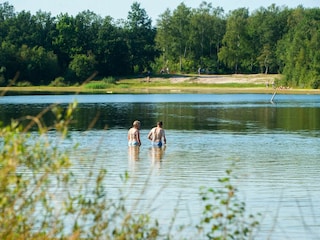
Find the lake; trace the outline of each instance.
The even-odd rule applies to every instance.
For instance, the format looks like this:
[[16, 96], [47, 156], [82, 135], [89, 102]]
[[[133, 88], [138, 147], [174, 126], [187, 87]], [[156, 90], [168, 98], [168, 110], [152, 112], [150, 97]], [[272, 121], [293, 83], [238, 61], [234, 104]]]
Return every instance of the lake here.
[[[233, 172], [236, 177], [233, 181], [239, 191], [239, 198], [245, 202], [247, 213], [262, 213], [261, 226], [254, 239], [320, 239], [320, 191], [319, 187], [320, 175], [320, 146], [319, 142], [320, 132], [320, 95], [276, 95], [271, 103], [272, 95], [268, 94], [119, 94], [89, 95], [61, 95], [5, 96], [0, 98], [1, 121], [6, 124], [25, 115], [35, 115], [51, 104], [58, 103], [63, 107], [74, 100], [78, 101], [78, 109], [70, 129], [71, 140], [65, 144], [79, 143], [79, 156], [94, 156], [94, 168], [104, 167], [108, 170], [105, 186], [112, 196], [122, 184], [119, 176], [128, 171], [132, 181], [128, 190], [132, 199], [140, 198], [142, 211], [146, 209], [165, 226], [174, 213], [174, 209], [178, 209], [176, 224], [195, 226], [202, 211], [199, 189], [202, 186], [220, 188], [217, 179], [225, 176], [225, 172], [234, 162]], [[164, 149], [152, 149], [146, 135], [159, 119], [163, 121], [168, 143]], [[136, 118], [142, 122], [141, 132], [142, 144], [141, 148], [128, 148], [126, 139], [128, 130]], [[86, 169], [82, 164], [75, 164], [73, 169], [80, 178]], [[48, 125], [53, 122], [53, 114], [47, 113], [44, 118]], [[74, 161], [77, 162], [78, 156], [74, 155]]]

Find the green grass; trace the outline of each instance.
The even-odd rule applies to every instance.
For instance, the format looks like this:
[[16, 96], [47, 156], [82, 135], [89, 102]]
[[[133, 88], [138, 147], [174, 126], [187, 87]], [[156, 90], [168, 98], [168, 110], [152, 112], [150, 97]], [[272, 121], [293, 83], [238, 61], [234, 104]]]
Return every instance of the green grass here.
[[[22, 93], [30, 94], [42, 92], [77, 93], [107, 93], [159, 93], [166, 93], [177, 92], [184, 93], [188, 92], [199, 93], [267, 93], [274, 92], [274, 89], [270, 87], [268, 89], [261, 81], [262, 78], [264, 82], [272, 82], [276, 77], [272, 75], [229, 75], [228, 78], [234, 79], [234, 82], [224, 83], [198, 83], [198, 75], [164, 74], [160, 74], [151, 76], [151, 82], [146, 82], [146, 78], [142, 76], [108, 77], [104, 77], [100, 79], [96, 79], [83, 85], [71, 86], [24, 86], [0, 87], [1, 92]], [[300, 89], [279, 90], [283, 93], [298, 94], [320, 94], [320, 89]], [[253, 78], [260, 78], [260, 83], [237, 83], [237, 81], [244, 78], [248, 79]], [[183, 82], [172, 83], [172, 78], [181, 78], [179, 77], [187, 79]]]

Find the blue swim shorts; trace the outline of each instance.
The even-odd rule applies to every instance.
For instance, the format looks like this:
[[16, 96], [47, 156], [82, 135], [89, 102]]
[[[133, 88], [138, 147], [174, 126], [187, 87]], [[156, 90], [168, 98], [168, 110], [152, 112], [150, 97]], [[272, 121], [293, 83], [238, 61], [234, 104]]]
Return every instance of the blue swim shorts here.
[[128, 146], [139, 146], [139, 143], [136, 141], [129, 141], [128, 144]]
[[158, 142], [152, 142], [152, 146], [157, 147], [162, 147], [162, 142], [160, 141]]

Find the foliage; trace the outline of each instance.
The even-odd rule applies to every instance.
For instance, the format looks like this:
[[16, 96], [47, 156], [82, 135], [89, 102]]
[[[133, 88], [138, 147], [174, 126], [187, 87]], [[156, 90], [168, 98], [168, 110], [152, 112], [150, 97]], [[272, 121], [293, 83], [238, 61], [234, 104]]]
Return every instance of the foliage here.
[[[76, 146], [62, 150], [61, 145], [66, 139], [68, 132], [68, 126], [73, 119], [73, 114], [76, 108], [76, 102], [65, 109], [57, 106], [53, 106], [34, 117], [29, 115], [18, 121], [13, 121], [11, 125], [0, 129], [1, 142], [0, 157], [0, 206], [1, 210], [0, 217], [0, 239], [7, 239], [134, 239], [156, 239], [160, 235], [158, 223], [152, 221], [148, 215], [143, 213], [135, 213], [127, 209], [124, 194], [119, 190], [119, 200], [114, 201], [108, 197], [104, 184], [104, 179], [107, 172], [104, 168], [95, 173], [87, 167], [88, 171], [85, 184], [68, 169], [74, 163], [71, 157]], [[55, 123], [50, 127], [40, 118], [45, 114], [49, 114], [50, 110], [56, 117]], [[39, 133], [28, 132], [29, 128], [38, 129]], [[48, 134], [50, 130], [55, 130], [54, 134]], [[125, 175], [124, 180], [128, 179]]]
[[113, 77], [106, 77], [108, 78], [103, 78], [102, 81], [108, 84], [115, 84], [116, 83], [116, 79]]
[[252, 235], [259, 224], [257, 220], [257, 216], [252, 215], [246, 216], [246, 212], [245, 203], [240, 201], [237, 196], [237, 190], [231, 182], [232, 177], [231, 175], [232, 171], [227, 169], [226, 173], [227, 173], [226, 177], [220, 178], [219, 181], [221, 183], [222, 187], [218, 189], [208, 188], [202, 187], [200, 194], [204, 203], [205, 203], [202, 219], [199, 225], [197, 226], [200, 232], [204, 232], [205, 236], [209, 239], [253, 239]]
[[285, 63], [283, 71], [287, 81], [287, 85], [291, 86], [306, 87], [310, 87], [320, 76], [320, 70], [319, 66], [320, 56], [319, 52], [320, 46], [320, 18], [319, 20], [320, 9], [304, 9], [300, 7], [294, 10], [293, 10], [288, 19], [288, 23], [290, 28], [286, 35], [281, 40], [279, 44], [278, 53], [279, 58]]
[[24, 82], [18, 82], [17, 85], [19, 87], [29, 87], [33, 85], [31, 83], [27, 81], [22, 81]]
[[102, 76], [120, 76], [138, 74], [148, 71], [157, 73], [164, 69], [170, 69], [170, 73], [196, 73], [198, 68], [204, 68], [206, 72], [222, 74], [231, 73], [280, 73], [286, 76], [285, 84], [294, 87], [311, 88], [320, 75], [319, 64], [319, 8], [306, 9], [301, 6], [291, 9], [273, 4], [266, 8], [261, 7], [251, 13], [245, 8], [236, 9], [226, 14], [221, 7], [214, 8], [211, 3], [203, 2], [196, 8], [191, 8], [181, 2], [173, 11], [168, 9], [161, 15], [153, 27], [151, 19], [137, 1], [133, 3], [126, 19], [115, 21], [110, 15], [103, 18], [90, 11], [83, 11], [74, 16], [63, 14], [54, 17], [49, 13], [39, 11], [34, 15], [27, 11], [16, 12], [7, 1], [0, 5], [0, 70], [0, 85], [5, 86], [19, 73], [18, 81], [27, 81], [34, 85], [50, 84], [57, 76], [64, 77], [71, 84], [79, 83], [96, 71]]
[[49, 86], [57, 87], [61, 87], [66, 86], [65, 79], [62, 77], [58, 77], [50, 83]]
[[227, 22], [226, 28], [226, 32], [223, 38], [223, 45], [218, 55], [221, 60], [229, 67], [234, 69], [234, 73], [242, 72], [252, 63], [243, 60], [251, 60], [247, 56], [251, 54], [251, 49], [249, 40], [248, 33], [246, 26], [247, 25], [249, 16], [248, 9], [242, 8], [243, 9], [238, 9], [230, 13]]
[[56, 55], [52, 51], [48, 52], [42, 47], [36, 47], [30, 48], [24, 44], [19, 51], [19, 58], [22, 69], [25, 69], [21, 73], [21, 78], [25, 80], [29, 80], [33, 84], [49, 85], [51, 79], [54, 79], [58, 71], [58, 64]]
[[157, 55], [154, 42], [156, 31], [152, 26], [152, 21], [148, 16], [145, 10], [141, 8], [139, 3], [135, 2], [131, 5], [131, 9], [128, 14], [128, 19], [126, 25], [126, 34], [128, 38], [127, 41], [129, 53], [131, 69], [133, 70], [135, 65], [139, 68], [137, 73], [150, 70], [150, 64], [154, 59]]
[[319, 80], [315, 80], [312, 84], [312, 88], [315, 89], [319, 89], [320, 87], [320, 80], [318, 79]]
[[90, 82], [84, 85], [84, 88], [89, 89], [103, 89], [107, 88], [109, 84], [103, 81], [93, 81], [91, 82]]

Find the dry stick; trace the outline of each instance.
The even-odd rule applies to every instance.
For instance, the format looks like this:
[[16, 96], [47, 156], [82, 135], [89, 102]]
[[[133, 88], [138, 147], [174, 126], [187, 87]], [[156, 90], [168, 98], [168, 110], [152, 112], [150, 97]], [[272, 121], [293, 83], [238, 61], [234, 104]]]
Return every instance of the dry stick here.
[[296, 204], [297, 203], [300, 214], [301, 219], [303, 226], [308, 232], [314, 234], [312, 235], [316, 235], [308, 225], [306, 222], [304, 217], [303, 216], [303, 211], [301, 205], [300, 205], [298, 200], [296, 200]]
[[100, 116], [100, 112], [97, 112], [96, 117], [95, 115], [94, 120], [93, 118], [89, 125], [87, 129], [88, 130], [92, 129], [95, 124], [98, 120]]
[[[35, 123], [37, 121], [46, 113], [55, 106], [59, 104], [57, 104], [56, 103], [51, 105], [42, 111], [34, 118], [32, 118], [33, 122], [32, 120], [24, 130], [23, 132], [27, 132]], [[82, 86], [93, 79], [98, 73], [96, 70], [92, 75], [83, 82], [81, 86]], [[15, 76], [13, 81], [12, 81], [11, 85], [15, 82], [19, 76], [20, 72], [17, 72]], [[97, 121], [97, 117], [96, 117], [93, 124], [92, 122], [90, 125], [91, 128], [96, 121]], [[80, 89], [77, 93], [75, 94], [79, 94]], [[3, 94], [6, 92], [5, 90]], [[8, 86], [9, 88], [10, 86], [10, 85]]]
[[8, 91], [9, 87], [13, 85], [16, 81], [20, 75], [20, 73], [21, 72], [17, 71], [14, 77], [6, 87], [1, 93], [0, 96], [4, 96], [7, 91]]
[[42, 116], [55, 106], [58, 104], [53, 104], [51, 105], [40, 112], [37, 116], [33, 117], [28, 116], [27, 120], [28, 119], [29, 119], [33, 120], [25, 127], [23, 131], [24, 133], [28, 131], [34, 124], [39, 122]]
[[[86, 79], [81, 85], [82, 86], [91, 81], [98, 73], [98, 71], [94, 71], [96, 72], [92, 72], [94, 73]], [[79, 94], [80, 90], [80, 89], [75, 93], [78, 94]]]
[[283, 198], [283, 192], [281, 192], [281, 195], [279, 200], [277, 210], [276, 208], [277, 212], [276, 210], [276, 216], [274, 217], [274, 221], [272, 225], [268, 236], [267, 235], [267, 239], [270, 239], [276, 227], [278, 219], [279, 219], [279, 214], [281, 206], [281, 201]]
[[271, 103], [274, 103], [273, 100], [275, 96], [277, 91], [275, 89], [275, 91], [271, 99], [270, 100]]

